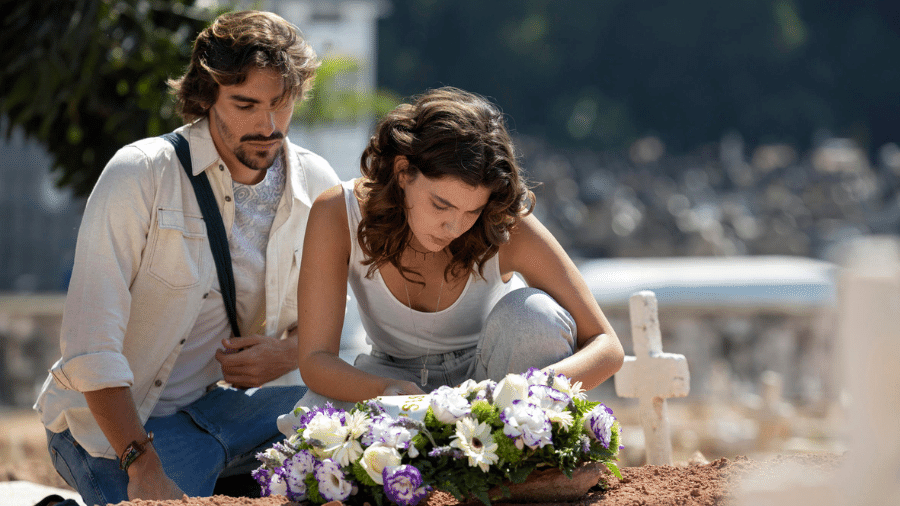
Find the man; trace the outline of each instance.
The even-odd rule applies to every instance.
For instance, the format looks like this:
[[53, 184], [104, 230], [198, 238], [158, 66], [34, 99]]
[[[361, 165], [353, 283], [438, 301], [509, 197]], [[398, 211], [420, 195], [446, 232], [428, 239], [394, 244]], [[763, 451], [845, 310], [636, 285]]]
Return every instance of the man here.
[[35, 406], [47, 428], [49, 452], [57, 471], [91, 504], [117, 503], [129, 499], [163, 499], [211, 495], [218, 478], [246, 474], [259, 465], [254, 455], [281, 438], [275, 419], [293, 406], [306, 390], [301, 386], [259, 387], [297, 368], [296, 301], [300, 257], [309, 210], [317, 195], [339, 181], [327, 161], [286, 139], [295, 101], [304, 99], [318, 64], [315, 54], [292, 25], [272, 13], [250, 11], [222, 15], [197, 37], [187, 73], [170, 83], [187, 124], [177, 130], [189, 143], [192, 173], [209, 178], [227, 235], [235, 282], [237, 318], [241, 337], [232, 337], [207, 233], [208, 228], [192, 186], [171, 144], [163, 138], [144, 139], [122, 148], [106, 166], [87, 203], [77, 242], [75, 262], [63, 317], [60, 360], [54, 365]]

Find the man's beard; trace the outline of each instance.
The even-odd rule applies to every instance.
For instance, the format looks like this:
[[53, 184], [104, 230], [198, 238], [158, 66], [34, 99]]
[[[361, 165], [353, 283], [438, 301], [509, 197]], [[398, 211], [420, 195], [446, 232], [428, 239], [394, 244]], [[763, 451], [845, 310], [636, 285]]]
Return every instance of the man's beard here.
[[[256, 151], [252, 148], [247, 148], [240, 146], [235, 150], [234, 154], [238, 161], [249, 168], [258, 171], [265, 170], [272, 166], [276, 158], [280, 157], [284, 150], [283, 142], [276, 151], [269, 157], [265, 151]], [[261, 157], [260, 153], [265, 153]]]

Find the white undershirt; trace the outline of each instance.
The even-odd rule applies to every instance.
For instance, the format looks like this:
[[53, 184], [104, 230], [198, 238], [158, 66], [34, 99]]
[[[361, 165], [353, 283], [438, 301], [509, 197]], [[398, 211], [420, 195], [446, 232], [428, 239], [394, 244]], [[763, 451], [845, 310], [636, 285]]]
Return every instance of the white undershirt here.
[[[235, 209], [235, 214], [229, 246], [235, 282], [238, 323], [243, 335], [261, 332], [259, 322], [264, 322], [266, 250], [273, 220], [284, 191], [286, 177], [282, 160], [279, 156], [267, 171], [264, 179], [255, 185], [245, 185], [232, 181]], [[175, 363], [166, 386], [150, 416], [166, 416], [200, 398], [208, 386], [222, 379], [221, 365], [215, 358], [215, 351], [221, 348], [221, 341], [232, 334], [216, 276], [208, 296], [204, 299], [200, 314]]]

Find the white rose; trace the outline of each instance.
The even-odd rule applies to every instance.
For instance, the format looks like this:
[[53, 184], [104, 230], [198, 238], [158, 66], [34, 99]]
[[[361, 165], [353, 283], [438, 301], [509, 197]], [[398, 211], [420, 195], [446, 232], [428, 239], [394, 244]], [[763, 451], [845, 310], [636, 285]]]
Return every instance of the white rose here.
[[501, 411], [506, 408], [512, 407], [513, 401], [520, 400], [525, 401], [528, 396], [529, 383], [522, 375], [514, 374], [509, 374], [502, 380], [497, 385], [494, 391], [494, 403]]
[[316, 440], [320, 443], [313, 446], [313, 453], [320, 458], [331, 458], [334, 452], [342, 446], [348, 438], [349, 433], [349, 429], [342, 424], [341, 420], [336, 417], [329, 416], [323, 413], [319, 413], [309, 422], [303, 434], [304, 439], [308, 442], [312, 440]]
[[378, 444], [376, 444], [367, 448], [363, 453], [360, 464], [374, 481], [379, 485], [383, 485], [383, 479], [382, 472], [385, 467], [400, 465], [401, 461], [401, 455], [396, 449]]

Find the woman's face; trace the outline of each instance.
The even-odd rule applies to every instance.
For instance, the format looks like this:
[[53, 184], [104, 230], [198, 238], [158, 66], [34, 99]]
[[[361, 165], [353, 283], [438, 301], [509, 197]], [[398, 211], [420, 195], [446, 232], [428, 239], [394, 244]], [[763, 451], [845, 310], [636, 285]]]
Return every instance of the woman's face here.
[[413, 236], [413, 247], [433, 252], [440, 251], [471, 228], [488, 202], [491, 190], [483, 186], [471, 186], [454, 177], [446, 177], [439, 179], [430, 179], [415, 171], [404, 171], [399, 174], [400, 187], [404, 190], [408, 211], [407, 216]]

